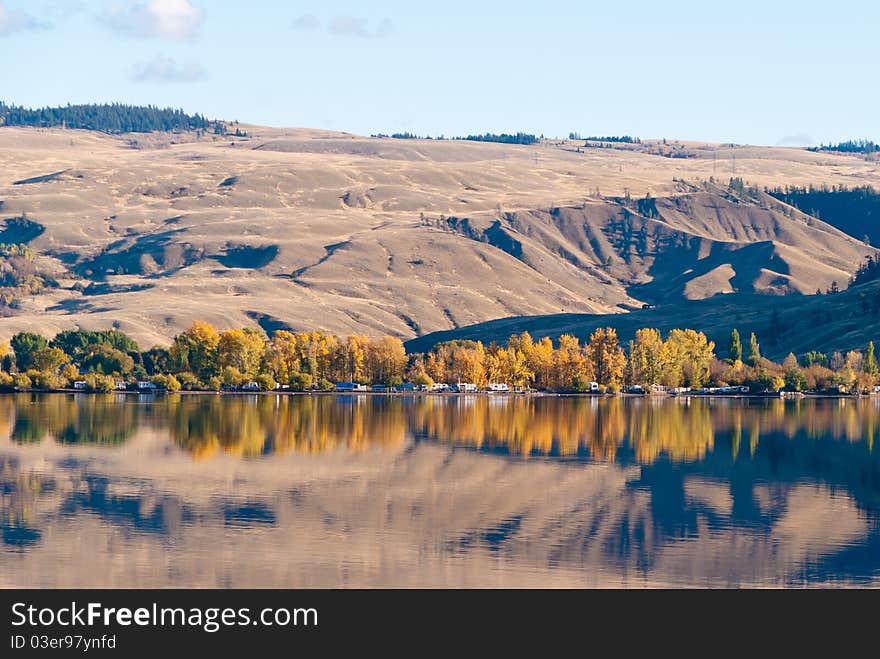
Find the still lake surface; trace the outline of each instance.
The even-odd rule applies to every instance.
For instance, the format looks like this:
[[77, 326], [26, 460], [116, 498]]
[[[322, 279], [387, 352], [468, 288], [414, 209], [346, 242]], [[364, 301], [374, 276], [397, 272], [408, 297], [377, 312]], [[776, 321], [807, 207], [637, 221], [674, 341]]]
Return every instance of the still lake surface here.
[[817, 585], [880, 586], [880, 400], [623, 399], [546, 397], [317, 395], [285, 396], [19, 394], [0, 397], [0, 587], [357, 587], [806, 586]]

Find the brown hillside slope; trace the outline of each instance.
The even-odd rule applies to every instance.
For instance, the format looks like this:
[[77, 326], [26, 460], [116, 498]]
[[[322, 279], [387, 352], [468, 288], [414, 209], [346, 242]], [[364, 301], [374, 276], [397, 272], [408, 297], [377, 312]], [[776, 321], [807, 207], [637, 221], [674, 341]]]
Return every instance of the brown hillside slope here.
[[[314, 328], [339, 333], [395, 334], [404, 338], [503, 317], [567, 312], [609, 313], [728, 291], [811, 292], [845, 280], [871, 248], [762, 194], [752, 198], [697, 181], [707, 179], [735, 154], [737, 175], [755, 184], [880, 184], [875, 162], [790, 149], [688, 145], [689, 158], [669, 158], [654, 154], [650, 143], [638, 149], [584, 149], [567, 142], [523, 146], [451, 141], [375, 139], [316, 131], [247, 127], [250, 138], [140, 135], [135, 149], [128, 138], [88, 132], [0, 127], [0, 229], [29, 243], [59, 287], [21, 301], [20, 308], [0, 321], [0, 340], [23, 328], [48, 333], [72, 327], [105, 328], [113, 324], [147, 344], [166, 340], [197, 317], [225, 327], [259, 323], [264, 327]], [[31, 225], [9, 223], [25, 213]]]

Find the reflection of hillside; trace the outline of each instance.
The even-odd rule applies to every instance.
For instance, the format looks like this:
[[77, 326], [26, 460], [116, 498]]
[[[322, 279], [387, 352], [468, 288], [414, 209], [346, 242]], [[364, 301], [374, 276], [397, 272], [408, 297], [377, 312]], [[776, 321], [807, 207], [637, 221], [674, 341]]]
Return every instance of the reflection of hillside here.
[[[799, 585], [805, 573], [814, 581], [868, 582], [876, 571], [879, 542], [865, 511], [839, 487], [804, 484], [812, 475], [802, 470], [798, 481], [765, 486], [753, 481], [735, 483], [722, 476], [690, 475], [696, 464], [640, 467], [547, 460], [521, 460], [457, 449], [449, 444], [421, 442], [399, 451], [366, 451], [276, 455], [264, 460], [241, 460], [226, 454], [194, 466], [189, 458], [143, 436], [112, 452], [87, 446], [74, 461], [62, 447], [0, 444], [6, 463], [2, 512], [16, 515], [14, 528], [32, 531], [29, 544], [0, 544], [0, 585], [113, 586], [583, 586], [638, 585]], [[240, 560], [257, 552], [261, 560]], [[862, 560], [843, 561], [856, 552]]]
[[35, 511], [39, 506], [39, 500], [51, 495], [55, 489], [54, 479], [38, 473], [21, 471], [16, 460], [8, 457], [0, 456], [0, 540], [0, 544], [15, 547], [23, 547], [31, 545], [39, 541], [42, 534], [35, 526]]

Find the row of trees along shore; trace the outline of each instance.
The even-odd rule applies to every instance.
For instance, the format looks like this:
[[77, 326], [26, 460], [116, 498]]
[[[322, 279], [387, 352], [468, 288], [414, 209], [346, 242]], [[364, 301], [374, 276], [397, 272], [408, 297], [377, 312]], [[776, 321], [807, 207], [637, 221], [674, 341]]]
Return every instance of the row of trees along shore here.
[[596, 329], [585, 343], [571, 334], [536, 340], [526, 333], [512, 335], [504, 345], [465, 340], [439, 343], [426, 353], [407, 354], [401, 341], [396, 337], [336, 336], [320, 332], [275, 331], [270, 338], [254, 327], [221, 331], [206, 322], [197, 322], [174, 338], [170, 346], [142, 350], [132, 338], [119, 331], [63, 331], [51, 339], [32, 333], [19, 333], [0, 347], [0, 388], [7, 390], [48, 390], [68, 388], [81, 381], [90, 391], [110, 391], [121, 381], [134, 389], [141, 380], [169, 390], [215, 390], [239, 387], [252, 381], [265, 391], [280, 385], [296, 390], [331, 390], [337, 381], [396, 386], [406, 381], [421, 385], [464, 382], [483, 387], [492, 382], [556, 392], [585, 392], [596, 381], [603, 392], [614, 393], [633, 385], [701, 388], [709, 386], [749, 386], [751, 391], [867, 391], [880, 381], [873, 342], [863, 352], [790, 354], [780, 364], [762, 356], [757, 336], [752, 333], [745, 347], [737, 330], [732, 331], [724, 360], [716, 356], [714, 343], [701, 332], [689, 329], [673, 329], [664, 338], [657, 329], [640, 328], [624, 350], [613, 327]]

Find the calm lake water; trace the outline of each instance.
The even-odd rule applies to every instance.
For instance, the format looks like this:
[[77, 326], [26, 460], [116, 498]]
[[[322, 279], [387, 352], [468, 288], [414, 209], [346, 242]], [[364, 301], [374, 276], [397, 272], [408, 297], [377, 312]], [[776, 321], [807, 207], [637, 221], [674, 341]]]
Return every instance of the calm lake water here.
[[880, 400], [749, 400], [371, 396], [61, 395], [0, 395], [0, 587], [363, 587], [800, 586], [821, 585], [880, 586], [880, 447], [874, 446], [880, 427]]

